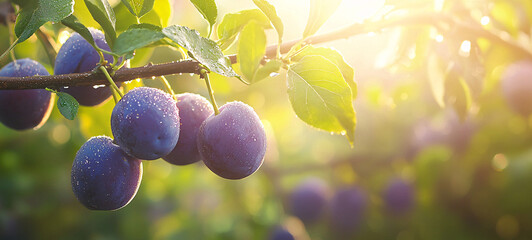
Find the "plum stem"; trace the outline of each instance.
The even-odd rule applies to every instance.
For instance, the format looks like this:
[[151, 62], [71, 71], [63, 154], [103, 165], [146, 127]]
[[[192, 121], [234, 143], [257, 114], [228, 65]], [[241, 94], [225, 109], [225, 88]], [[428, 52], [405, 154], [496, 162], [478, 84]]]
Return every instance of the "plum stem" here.
[[165, 76], [161, 75], [163, 76], [160, 76], [160, 78], [162, 82], [167, 90], [172, 96], [172, 98], [176, 101], [177, 101], [177, 97], [176, 97], [175, 93], [172, 88]]
[[121, 57], [121, 56], [117, 54], [110, 51], [105, 50], [98, 47], [98, 48], [97, 50], [103, 53], [113, 56], [117, 57]]
[[115, 92], [119, 94], [122, 98], [124, 95], [120, 90], [111, 77], [108, 72], [106, 68], [102, 66], [99, 67], [99, 68], [104, 74], [108, 80], [113, 90], [113, 95], [115, 102], [118, 102], [118, 100], [116, 96], [115, 95], [114, 96]]
[[204, 69], [203, 69], [199, 72], [201, 73], [200, 76], [205, 79], [205, 81], [210, 98], [212, 104], [214, 109], [215, 115], [218, 115], [220, 112], [216, 103], [215, 97], [214, 96], [214, 92], [211, 86], [208, 74], [206, 70]]

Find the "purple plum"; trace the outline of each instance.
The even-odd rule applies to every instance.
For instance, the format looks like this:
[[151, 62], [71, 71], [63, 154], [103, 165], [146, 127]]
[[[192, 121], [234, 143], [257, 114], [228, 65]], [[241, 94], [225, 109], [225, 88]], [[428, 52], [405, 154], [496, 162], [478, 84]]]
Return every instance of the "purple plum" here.
[[[26, 90], [0, 90], [0, 121], [6, 126], [15, 130], [38, 129], [47, 121], [53, 106], [51, 92], [41, 89], [30, 89]], [[7, 77], [23, 77], [39, 75], [42, 76], [49, 75], [46, 69], [39, 63], [33, 60], [25, 58], [17, 60], [10, 63], [3, 67], [0, 71], [0, 76]]]
[[[100, 61], [100, 57], [96, 50], [78, 33], [74, 33], [61, 47], [57, 55], [55, 63], [54, 74], [56, 75], [74, 73], [81, 73], [91, 71], [97, 66]], [[73, 96], [78, 101], [80, 105], [87, 106], [93, 106], [101, 104], [110, 98], [112, 94], [112, 89], [108, 86], [97, 87], [89, 86], [71, 86], [67, 88], [64, 87], [60, 90]], [[89, 28], [96, 44], [99, 48], [110, 51], [110, 49], [106, 42], [104, 35], [101, 31], [95, 29]], [[104, 53], [104, 58], [109, 62], [113, 62], [113, 56]]]
[[198, 149], [205, 164], [210, 170], [221, 177], [228, 179], [242, 179], [254, 173], [261, 165], [263, 161], [266, 149], [266, 134], [263, 125], [253, 108], [241, 102], [236, 101], [225, 104], [221, 107], [218, 115], [211, 115], [204, 121], [200, 127], [197, 138], [198, 144]]
[[389, 183], [383, 194], [383, 196], [387, 210], [389, 210], [391, 213], [400, 214], [406, 213], [408, 211], [413, 207], [414, 203], [414, 190], [412, 185], [401, 179], [393, 178]]
[[205, 120], [208, 117], [214, 113], [213, 107], [207, 99], [199, 95], [191, 93], [177, 94], [177, 108], [179, 109], [180, 123], [181, 123], [180, 128], [179, 139], [174, 149], [166, 156], [162, 158], [171, 164], [180, 165], [185, 165], [194, 163], [200, 160], [200, 156], [197, 145], [197, 135], [200, 126]]
[[93, 210], [114, 210], [119, 209], [127, 205], [135, 196], [139, 187], [142, 176], [142, 161], [128, 155], [112, 142], [112, 139], [106, 136], [91, 137], [80, 149], [77, 153], [72, 167], [71, 178], [72, 189], [78, 200], [87, 208]]
[[331, 201], [331, 205], [330, 214], [332, 227], [337, 230], [343, 232], [353, 232], [358, 226], [362, 222], [367, 206], [367, 195], [364, 191], [357, 187], [352, 187], [339, 190], [335, 194]]
[[324, 214], [326, 208], [327, 202], [327, 189], [325, 183], [319, 179], [312, 178], [304, 181], [296, 187], [291, 196], [290, 203], [291, 213], [295, 216], [302, 220], [305, 224], [311, 224], [319, 220]]
[[126, 153], [136, 158], [146, 160], [154, 160], [168, 155], [175, 147], [179, 137], [180, 129], [180, 123], [179, 110], [176, 105], [176, 101], [168, 94], [156, 88], [140, 87], [128, 92], [116, 105], [113, 110], [111, 117], [111, 129], [117, 143]]

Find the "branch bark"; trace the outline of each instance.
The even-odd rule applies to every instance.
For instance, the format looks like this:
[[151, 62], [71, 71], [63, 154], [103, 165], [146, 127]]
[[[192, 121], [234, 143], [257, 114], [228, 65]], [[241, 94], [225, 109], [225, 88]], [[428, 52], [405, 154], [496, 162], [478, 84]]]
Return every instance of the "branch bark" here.
[[[315, 36], [302, 40], [296, 40], [283, 43], [281, 47], [281, 52], [286, 53], [296, 44], [300, 43], [307, 44], [317, 44], [341, 39], [345, 39], [356, 35], [374, 32], [378, 32], [392, 27], [412, 25], [431, 25], [437, 27], [440, 31], [445, 30], [444, 24], [447, 28], [456, 28], [466, 34], [476, 38], [485, 38], [501, 45], [513, 51], [521, 53], [527, 58], [532, 59], [532, 54], [531, 50], [523, 47], [511, 39], [501, 37], [501, 35], [485, 29], [478, 25], [467, 24], [456, 21], [448, 16], [438, 13], [421, 13], [418, 14], [370, 22], [353, 24], [335, 31]], [[37, 76], [20, 78], [16, 77], [0, 77], [0, 89], [35, 89], [52, 88], [57, 89], [63, 86], [80, 86], [107, 85], [108, 83], [104, 75], [98, 71], [92, 72], [46, 76]], [[193, 60], [185, 60], [183, 61], [166, 63], [154, 65], [149, 64], [143, 67], [131, 68], [123, 68], [117, 71], [113, 77], [115, 82], [123, 82], [139, 78], [148, 78], [165, 75], [169, 75], [181, 73], [188, 73], [199, 74], [201, 69], [199, 63]], [[277, 45], [267, 47], [265, 58], [272, 58], [276, 56]], [[237, 62], [236, 54], [227, 56], [233, 64]]]

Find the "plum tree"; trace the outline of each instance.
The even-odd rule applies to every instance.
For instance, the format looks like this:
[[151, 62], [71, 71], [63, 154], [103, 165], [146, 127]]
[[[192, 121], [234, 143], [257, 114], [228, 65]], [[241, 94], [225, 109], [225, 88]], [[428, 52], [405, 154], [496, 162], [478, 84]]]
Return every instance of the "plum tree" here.
[[178, 140], [180, 131], [180, 122], [179, 111], [177, 107], [176, 102], [170, 95], [156, 88], [140, 87], [130, 91], [117, 103], [112, 112], [111, 119], [111, 129], [117, 143], [126, 153], [139, 159], [148, 160], [154, 160], [165, 156], [173, 150]]
[[[52, 109], [52, 97], [51, 92], [41, 89], [30, 89], [26, 90], [0, 90], [0, 121], [7, 127], [18, 130], [37, 129], [45, 123], [49, 116]], [[39, 63], [33, 60], [25, 58], [13, 61], [5, 66], [0, 70], [0, 76], [9, 77], [22, 77], [40, 75], [40, 76], [49, 75], [46, 69]]]
[[213, 107], [208, 100], [198, 94], [188, 93], [185, 93], [177, 95], [177, 108], [179, 109], [180, 123], [181, 123], [180, 128], [179, 139], [175, 147], [168, 155], [163, 157], [163, 159], [170, 163], [177, 165], [185, 165], [200, 161], [200, 156], [197, 145], [197, 136], [200, 125], [204, 122], [207, 117], [214, 113]]
[[506, 101], [513, 110], [518, 113], [524, 116], [529, 116], [532, 112], [532, 82], [530, 79], [532, 75], [532, 61], [526, 60], [528, 61], [521, 61], [514, 63], [507, 67], [502, 76], [501, 82], [502, 88], [502, 93]]
[[269, 239], [272, 240], [293, 240], [295, 239], [293, 235], [287, 230], [283, 227], [281, 226], [277, 226], [271, 233]]
[[414, 191], [413, 186], [405, 181], [397, 178], [393, 178], [388, 184], [388, 185], [383, 193], [383, 198], [385, 202], [386, 208], [388, 210], [392, 213], [401, 214], [405, 213], [413, 207], [414, 201]]
[[338, 190], [335, 194], [331, 201], [331, 205], [330, 214], [332, 227], [336, 230], [343, 232], [353, 232], [363, 219], [365, 212], [367, 204], [367, 196], [365, 192], [361, 189], [357, 187], [351, 187]]
[[302, 220], [304, 223], [309, 224], [313, 223], [319, 220], [324, 214], [326, 208], [327, 202], [327, 189], [325, 183], [319, 179], [311, 178], [304, 181], [296, 187], [291, 196], [291, 213], [295, 216]]
[[77, 153], [72, 166], [71, 181], [73, 191], [79, 201], [86, 207], [93, 210], [115, 210], [123, 207], [129, 203], [136, 194], [139, 187], [142, 176], [142, 161], [128, 155], [112, 142], [112, 139], [106, 136], [91, 137], [80, 149]]
[[[78, 33], [74, 33], [61, 47], [55, 60], [54, 75], [87, 72], [92, 70], [97, 67], [100, 61], [100, 57], [97, 51]], [[71, 86], [67, 88], [65, 86], [60, 90], [73, 96], [78, 101], [80, 105], [89, 106], [93, 106], [98, 105], [109, 99], [112, 93], [111, 88], [107, 86], [103, 87], [83, 86]], [[92, 28], [88, 28], [97, 46], [105, 50], [110, 50], [110, 49], [106, 42], [104, 35], [101, 31]], [[104, 54], [105, 60], [109, 62], [113, 61], [112, 55]]]
[[248, 176], [255, 172], [261, 165], [266, 151], [266, 134], [262, 123], [252, 107], [242, 102], [234, 101], [221, 106], [219, 114], [210, 116], [204, 121], [200, 127], [197, 138], [198, 149], [205, 164], [210, 170], [221, 177], [229, 179], [240, 179]]

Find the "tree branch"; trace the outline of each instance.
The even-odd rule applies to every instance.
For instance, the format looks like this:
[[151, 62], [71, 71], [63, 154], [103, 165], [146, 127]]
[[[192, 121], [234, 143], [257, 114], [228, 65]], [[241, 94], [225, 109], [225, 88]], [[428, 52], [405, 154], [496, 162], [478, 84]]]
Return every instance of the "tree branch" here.
[[[414, 25], [432, 25], [436, 27], [441, 31], [445, 30], [442, 26], [443, 23], [449, 28], [457, 29], [466, 34], [476, 38], [485, 38], [499, 44], [516, 52], [523, 53], [525, 57], [532, 59], [532, 53], [529, 49], [525, 48], [508, 38], [501, 37], [501, 35], [485, 29], [480, 26], [468, 24], [456, 21], [450, 17], [439, 13], [422, 13], [388, 19], [371, 22], [353, 24], [332, 32], [314, 36], [304, 40], [303, 44], [315, 44], [333, 41], [334, 40], [345, 39], [355, 35], [381, 31], [392, 27]], [[57, 89], [63, 86], [78, 86], [107, 85], [108, 83], [104, 75], [98, 71], [93, 72], [70, 74], [47, 76], [37, 76], [20, 78], [16, 77], [0, 77], [0, 89], [34, 89], [53, 88]], [[131, 68], [123, 68], [117, 71], [113, 77], [114, 81], [119, 82], [123, 82], [139, 78], [149, 78], [157, 76], [177, 74], [180, 73], [190, 73], [199, 74], [201, 69], [200, 64], [193, 60], [187, 60], [183, 61], [153, 65], [149, 64], [143, 67]], [[286, 42], [281, 45], [281, 52], [286, 53], [296, 44], [302, 42], [302, 40], [293, 40], [295, 41]], [[266, 59], [276, 57], [277, 45], [268, 47], [265, 55]], [[237, 62], [236, 54], [227, 56], [233, 64]]]

